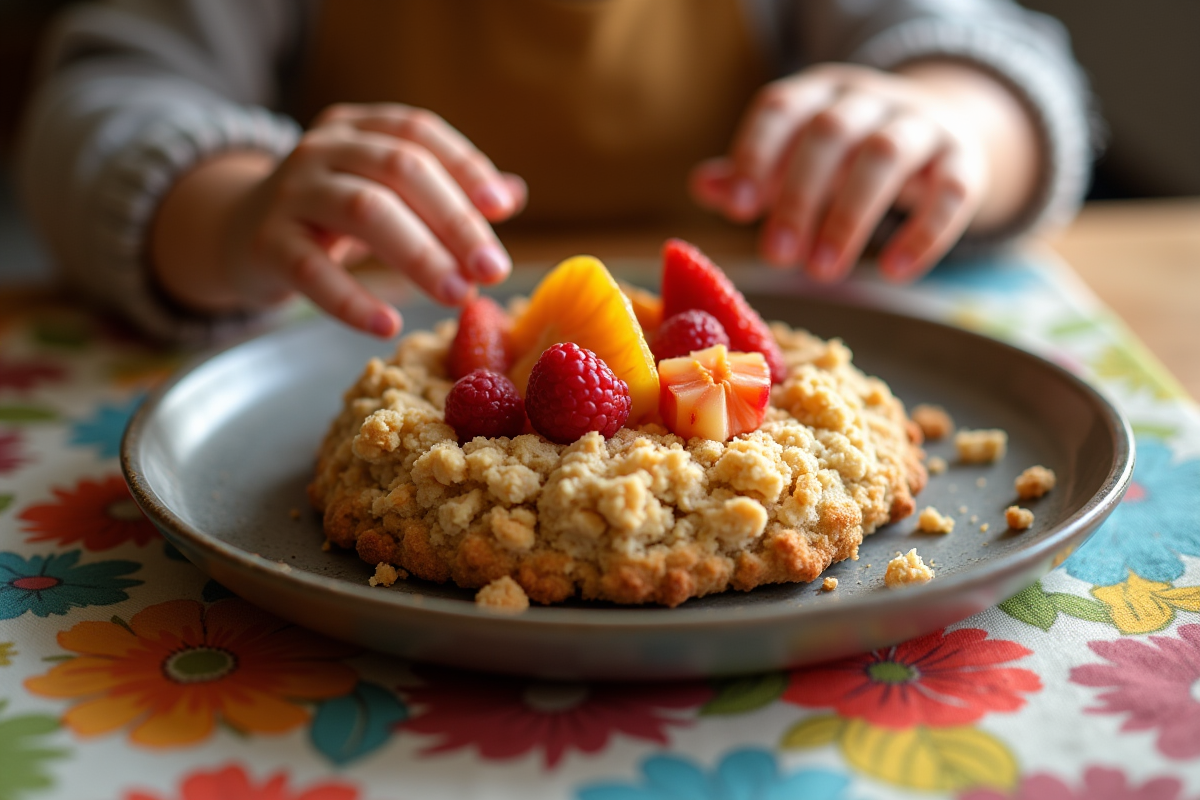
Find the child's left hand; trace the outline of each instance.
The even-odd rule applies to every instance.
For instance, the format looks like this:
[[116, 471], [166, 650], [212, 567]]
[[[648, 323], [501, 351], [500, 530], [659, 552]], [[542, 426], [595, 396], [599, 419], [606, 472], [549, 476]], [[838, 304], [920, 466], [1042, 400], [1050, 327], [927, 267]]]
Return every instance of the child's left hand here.
[[[765, 86], [744, 117], [729, 156], [703, 162], [692, 173], [692, 191], [698, 202], [742, 223], [766, 216], [760, 242], [764, 258], [779, 266], [802, 264], [809, 276], [826, 281], [840, 280], [851, 270], [883, 216], [892, 206], [910, 213], [907, 220], [881, 251], [879, 261], [884, 275], [897, 280], [913, 279], [928, 270], [954, 245], [995, 190], [1001, 195], [1028, 192], [1023, 183], [1003, 177], [994, 182], [995, 165], [1008, 159], [1012, 170], [1030, 170], [1028, 151], [1037, 145], [1024, 142], [1016, 152], [988, 152], [993, 140], [985, 126], [998, 119], [984, 103], [1007, 102], [984, 82], [992, 79], [978, 73], [959, 83], [956, 68], [905, 76], [847, 64], [825, 64]], [[997, 108], [999, 114], [1023, 113], [1014, 97], [1008, 107]], [[1011, 196], [994, 199], [1010, 208], [1015, 204]], [[1025, 119], [1013, 121], [1032, 129]]]

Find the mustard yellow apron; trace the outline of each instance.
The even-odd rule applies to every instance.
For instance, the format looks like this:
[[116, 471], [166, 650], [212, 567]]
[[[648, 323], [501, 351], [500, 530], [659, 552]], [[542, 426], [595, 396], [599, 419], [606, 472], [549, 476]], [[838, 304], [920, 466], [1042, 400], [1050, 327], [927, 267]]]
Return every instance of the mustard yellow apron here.
[[531, 201], [522, 219], [529, 223], [598, 222], [663, 222], [697, 215], [686, 192], [686, 173], [699, 160], [726, 152], [737, 123], [755, 90], [766, 80], [766, 67], [753, 45], [739, 0], [330, 0], [324, 4], [305, 81], [303, 114], [311, 116], [330, 103], [394, 101], [432, 109], [466, 135], [502, 169], [521, 175], [529, 184]]

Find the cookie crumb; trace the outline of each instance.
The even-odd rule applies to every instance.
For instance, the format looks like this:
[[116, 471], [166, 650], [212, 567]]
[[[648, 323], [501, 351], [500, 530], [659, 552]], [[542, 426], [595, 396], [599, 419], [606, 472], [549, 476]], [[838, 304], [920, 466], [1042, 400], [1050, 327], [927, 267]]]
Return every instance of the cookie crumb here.
[[976, 486], [981, 489], [985, 487], [987, 483], [987, 479], [983, 477], [979, 477], [976, 481]]
[[992, 463], [1001, 459], [1005, 455], [1007, 444], [1007, 433], [1000, 429], [988, 429], [970, 430], [964, 429], [955, 434], [955, 444], [960, 462], [968, 464]]
[[822, 583], [822, 590], [826, 592], [830, 592], [837, 588], [839, 581], [836, 577], [825, 577]]
[[1005, 512], [1005, 517], [1010, 529], [1015, 530], [1026, 530], [1031, 526], [1034, 520], [1034, 514], [1028, 510], [1015, 505], [1007, 508]]
[[[917, 530], [927, 533], [934, 533], [947, 534], [952, 532], [955, 523], [954, 519], [943, 515], [932, 506], [927, 506], [919, 515], [917, 523]], [[892, 566], [889, 562], [889, 571]]]
[[960, 514], [964, 515], [968, 513], [969, 508], [965, 505], [961, 505], [958, 510]]
[[506, 575], [498, 579], [494, 580], [479, 590], [475, 597], [476, 606], [499, 613], [521, 613], [529, 608], [529, 599], [521, 585]]
[[948, 467], [948, 465], [945, 459], [939, 456], [932, 456], [927, 463], [927, 470], [932, 475], [939, 475], [945, 473]]
[[378, 586], [390, 587], [398, 580], [402, 579], [407, 577], [407, 573], [385, 562], [380, 562], [376, 567], [375, 574], [368, 580], [368, 584], [373, 587]]
[[935, 577], [934, 571], [924, 563], [920, 555], [913, 548], [905, 554], [898, 553], [888, 564], [885, 576], [885, 585], [891, 588], [907, 585], [926, 583]]
[[301, 518], [301, 514], [300, 510], [296, 508], [289, 509], [289, 514], [290, 518], [294, 520], [298, 520]]
[[952, 418], [943, 407], [931, 404], [919, 404], [912, 409], [911, 418], [918, 426], [927, 440], [938, 440], [944, 438], [954, 431], [954, 424]]
[[977, 524], [979, 520], [979, 516], [974, 514], [970, 516], [969, 521], [970, 524]]
[[1035, 465], [1024, 470], [1015, 480], [1015, 489], [1020, 500], [1030, 500], [1040, 498], [1054, 488], [1056, 483], [1056, 476], [1053, 471], [1040, 465]]
[[989, 523], [984, 523], [980, 525], [980, 532], [984, 532], [985, 533], [989, 530], [990, 526]]
[[321, 550], [324, 552], [330, 552], [332, 549], [332, 543], [328, 538], [322, 543]]

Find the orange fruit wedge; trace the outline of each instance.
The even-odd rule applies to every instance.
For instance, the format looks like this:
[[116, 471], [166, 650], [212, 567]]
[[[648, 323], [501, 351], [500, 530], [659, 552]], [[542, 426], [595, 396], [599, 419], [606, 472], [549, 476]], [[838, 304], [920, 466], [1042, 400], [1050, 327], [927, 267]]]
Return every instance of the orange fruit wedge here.
[[652, 334], [660, 327], [663, 320], [663, 302], [659, 296], [645, 289], [623, 282], [618, 282], [621, 289], [631, 302], [635, 314], [644, 332]]
[[632, 402], [629, 421], [635, 424], [657, 413], [659, 401], [659, 382], [655, 362], [631, 303], [603, 264], [591, 256], [576, 256], [562, 262], [543, 279], [534, 292], [524, 313], [516, 319], [511, 330], [510, 343], [516, 361], [508, 374], [523, 397], [532, 368], [543, 351], [554, 344], [569, 341], [594, 352], [628, 385]]

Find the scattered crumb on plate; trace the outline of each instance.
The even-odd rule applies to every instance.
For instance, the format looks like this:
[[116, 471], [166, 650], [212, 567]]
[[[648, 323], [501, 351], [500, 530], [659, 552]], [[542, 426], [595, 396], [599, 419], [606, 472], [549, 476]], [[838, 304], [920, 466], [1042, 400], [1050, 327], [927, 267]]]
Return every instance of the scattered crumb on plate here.
[[823, 591], [830, 592], [837, 588], [839, 582], [836, 577], [825, 577], [821, 587]]
[[1015, 480], [1015, 489], [1020, 500], [1030, 500], [1040, 498], [1054, 488], [1056, 483], [1056, 476], [1053, 471], [1040, 465], [1035, 465], [1024, 470]]
[[[921, 511], [917, 521], [917, 529], [922, 532], [947, 534], [952, 531], [955, 523], [954, 519], [942, 514], [933, 506], [928, 506]], [[889, 571], [891, 566], [889, 563]]]
[[980, 525], [980, 532], [984, 532], [985, 533], [989, 530], [990, 526], [989, 523], [984, 523]]
[[913, 547], [905, 554], [898, 553], [888, 564], [885, 576], [885, 584], [890, 588], [914, 584], [927, 583], [935, 577], [934, 571], [924, 563], [920, 556]]
[[983, 488], [986, 486], [987, 482], [986, 478], [982, 477], [978, 477], [976, 481], [976, 486], [979, 488]]
[[1000, 460], [1005, 455], [1007, 444], [1007, 433], [1000, 429], [988, 429], [970, 430], [964, 429], [955, 434], [955, 445], [961, 462], [969, 464], [991, 463]]
[[321, 549], [324, 552], [330, 552], [332, 549], [332, 544], [330, 540], [326, 539], [322, 544]]
[[1034, 520], [1034, 514], [1028, 510], [1015, 505], [1007, 508], [1005, 512], [1005, 517], [1010, 529], [1017, 530], [1026, 530], [1031, 526]]
[[932, 475], [937, 475], [945, 473], [948, 467], [948, 465], [945, 459], [939, 456], [932, 456], [927, 463], [927, 470]]
[[474, 598], [477, 606], [493, 611], [503, 613], [520, 613], [529, 608], [529, 599], [521, 585], [509, 576], [505, 575], [489, 583], [479, 590]]
[[404, 570], [398, 569], [384, 562], [380, 562], [376, 567], [375, 574], [368, 580], [368, 584], [373, 587], [378, 586], [390, 587], [398, 580], [406, 578], [407, 574]]
[[958, 510], [960, 514], [964, 515], [968, 513], [969, 508], [965, 505], [961, 505]]
[[919, 404], [912, 409], [911, 418], [918, 426], [927, 440], [938, 440], [944, 438], [954, 431], [954, 424], [952, 419], [945, 409], [938, 405], [926, 404]]

